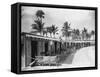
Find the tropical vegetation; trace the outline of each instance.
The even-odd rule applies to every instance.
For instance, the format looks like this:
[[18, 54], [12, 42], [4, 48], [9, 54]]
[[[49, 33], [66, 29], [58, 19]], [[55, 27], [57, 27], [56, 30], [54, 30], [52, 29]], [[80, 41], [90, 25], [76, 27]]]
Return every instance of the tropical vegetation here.
[[[45, 24], [43, 21], [45, 17], [45, 13], [41, 10], [37, 10], [35, 15], [36, 17], [35, 21], [34, 19], [34, 24], [30, 25], [33, 27], [31, 28], [35, 30], [31, 31], [31, 33], [38, 33], [42, 36], [44, 36], [48, 37], [48, 35], [51, 37], [55, 38], [55, 35], [58, 34], [58, 30], [59, 30], [57, 26], [54, 24], [53, 24], [50, 26], [46, 27], [44, 26]], [[72, 24], [67, 21], [65, 21], [61, 30], [62, 34], [63, 37], [67, 38], [71, 38], [71, 40], [90, 40], [91, 36], [94, 36], [95, 35], [95, 31], [93, 30], [90, 32], [88, 32], [88, 31], [84, 26], [83, 30], [75, 29], [73, 29], [69, 26]], [[60, 37], [61, 39], [61, 36]]]

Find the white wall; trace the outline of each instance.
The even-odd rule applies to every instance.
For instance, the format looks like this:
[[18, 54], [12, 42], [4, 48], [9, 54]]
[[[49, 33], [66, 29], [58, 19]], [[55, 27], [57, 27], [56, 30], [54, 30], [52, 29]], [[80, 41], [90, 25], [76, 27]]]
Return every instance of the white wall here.
[[[91, 70], [85, 71], [76, 71], [66, 72], [50, 73], [32, 74], [24, 75], [16, 75], [10, 72], [10, 56], [11, 52], [10, 54], [11, 49], [9, 48], [11, 48], [10, 44], [11, 46], [10, 34], [11, 36], [10, 30], [11, 32], [11, 23], [10, 25], [11, 19], [11, 9], [10, 5], [13, 3], [18, 2], [16, 1], [21, 2], [19, 1], [23, 2], [38, 3], [56, 4], [69, 5], [85, 6], [93, 6], [98, 7], [100, 13], [100, 0], [1, 0], [0, 3], [0, 36], [1, 34], [0, 41], [0, 77], [23, 77], [21, 76], [26, 77], [34, 77], [32, 76], [37, 77], [41, 77], [39, 76], [43, 77], [47, 76], [48, 77], [62, 77], [60, 76], [65, 77], [74, 77], [72, 76], [76, 77], [74, 76], [81, 77], [99, 77], [100, 69], [98, 70], [93, 70], [89, 71]], [[100, 15], [98, 15], [98, 19], [100, 16]], [[99, 63], [99, 68], [100, 66], [100, 61]], [[98, 31], [100, 34], [100, 30]], [[99, 30], [100, 28], [98, 25]], [[100, 39], [100, 37], [97, 38]], [[98, 41], [99, 43], [100, 41], [100, 40]], [[100, 55], [100, 53], [98, 54]], [[100, 56], [99, 57], [100, 60]], [[100, 51], [100, 48], [99, 49]]]

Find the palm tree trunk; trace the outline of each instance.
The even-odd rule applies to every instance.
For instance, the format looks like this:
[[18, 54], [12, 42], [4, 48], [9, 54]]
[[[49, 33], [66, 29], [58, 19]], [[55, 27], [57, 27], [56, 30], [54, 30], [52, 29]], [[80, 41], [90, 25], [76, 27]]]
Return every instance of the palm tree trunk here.
[[51, 34], [50, 32], [50, 36], [51, 38]]
[[50, 32], [50, 37], [52, 37], [51, 34]]
[[54, 36], [55, 39], [55, 33], [53, 34]]
[[40, 32], [40, 35], [43, 36], [43, 34], [44, 33]]

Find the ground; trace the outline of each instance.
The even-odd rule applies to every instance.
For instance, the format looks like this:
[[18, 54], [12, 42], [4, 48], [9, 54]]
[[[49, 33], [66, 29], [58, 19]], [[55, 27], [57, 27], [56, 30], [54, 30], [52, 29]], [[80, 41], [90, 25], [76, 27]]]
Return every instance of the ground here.
[[91, 47], [85, 47], [80, 49], [73, 53], [72, 53], [66, 57], [66, 58], [63, 62], [61, 66], [41, 66], [29, 67], [22, 69], [25, 70], [36, 70], [49, 69], [53, 69], [64, 68], [68, 68], [81, 67], [86, 67], [95, 66], [95, 47], [93, 46], [89, 46]]

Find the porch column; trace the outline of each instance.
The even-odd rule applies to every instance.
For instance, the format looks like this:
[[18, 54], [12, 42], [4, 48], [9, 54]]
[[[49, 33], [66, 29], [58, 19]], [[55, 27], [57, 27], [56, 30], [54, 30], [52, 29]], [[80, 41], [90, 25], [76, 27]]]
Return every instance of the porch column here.
[[22, 50], [21, 48], [21, 64], [22, 68], [25, 67], [25, 39], [24, 35], [22, 40], [21, 38], [21, 44], [22, 42], [21, 46]]
[[31, 62], [31, 39], [26, 39], [25, 44], [25, 66], [28, 66]]

